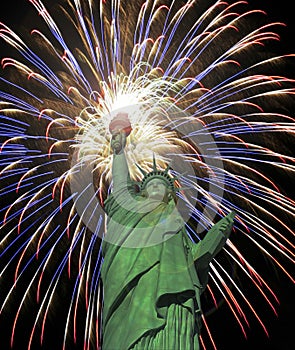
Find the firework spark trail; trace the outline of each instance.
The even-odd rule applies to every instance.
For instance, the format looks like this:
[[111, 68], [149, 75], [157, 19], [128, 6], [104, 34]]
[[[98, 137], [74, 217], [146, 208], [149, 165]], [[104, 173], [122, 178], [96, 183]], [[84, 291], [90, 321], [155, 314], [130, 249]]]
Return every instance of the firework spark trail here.
[[[72, 287], [72, 295], [65, 308], [63, 344], [64, 349], [72, 336], [76, 343], [82, 333], [78, 331], [78, 314], [85, 314], [83, 341], [85, 349], [90, 349], [92, 340], [99, 349], [100, 336], [99, 322], [101, 295], [99, 277], [102, 260], [100, 243], [104, 232], [104, 215], [100, 208], [111, 186], [111, 164], [109, 124], [115, 113], [121, 109], [128, 111], [133, 129], [126, 148], [133, 179], [139, 181], [140, 175], [135, 162], [148, 172], [152, 164], [152, 154], [156, 153], [159, 164], [164, 168], [171, 158], [176, 157], [193, 168], [194, 174], [175, 173], [186, 190], [178, 195], [192, 216], [186, 227], [190, 238], [197, 241], [216, 219], [207, 213], [214, 212], [220, 218], [233, 209], [238, 213], [234, 232], [225, 254], [237, 267], [238, 273], [247, 276], [272, 311], [276, 312], [277, 297], [268, 285], [266, 277], [260, 275], [254, 264], [245, 258], [243, 248], [237, 241], [241, 235], [264, 256], [269, 258], [285, 275], [293, 279], [284, 262], [294, 262], [294, 232], [284, 217], [295, 220], [294, 201], [282, 192], [272, 173], [281, 172], [292, 175], [295, 170], [293, 157], [273, 143], [272, 138], [283, 136], [294, 137], [294, 119], [279, 106], [288, 104], [294, 94], [294, 81], [276, 72], [269, 75], [264, 72], [295, 55], [268, 57], [256, 54], [258, 49], [280, 39], [274, 29], [283, 23], [252, 24], [253, 19], [266, 14], [260, 10], [248, 10], [245, 0], [232, 3], [217, 1], [199, 14], [196, 1], [147, 1], [142, 4], [130, 4], [120, 0], [100, 1], [97, 7], [92, 2], [70, 1], [62, 11], [65, 21], [61, 27], [40, 0], [30, 0], [49, 30], [32, 29], [31, 33], [33, 40], [26, 42], [4, 24], [0, 22], [0, 37], [19, 53], [19, 58], [4, 57], [1, 62], [4, 71], [12, 74], [1, 77], [0, 130], [3, 140], [0, 150], [1, 200], [8, 204], [1, 209], [2, 218], [0, 242], [4, 264], [0, 271], [3, 278], [13, 270], [15, 278], [3, 300], [1, 314], [5, 311], [14, 296], [14, 290], [27, 278], [22, 296], [15, 313], [11, 344], [16, 333], [24, 305], [35, 287], [38, 307], [28, 342], [30, 349], [41, 323], [40, 339], [42, 344], [46, 330], [46, 322], [66, 271]], [[226, 269], [217, 260], [212, 267], [210, 293], [214, 301], [223, 297], [246, 338], [248, 326], [247, 313], [251, 312], [267, 334], [264, 321], [255, 310], [247, 294]], [[209, 328], [209, 320], [204, 316], [205, 327], [213, 347], [217, 348]], [[74, 39], [63, 34], [66, 28], [71, 28]], [[73, 40], [77, 40], [77, 46], [72, 50]], [[86, 297], [82, 307], [80, 296]]]

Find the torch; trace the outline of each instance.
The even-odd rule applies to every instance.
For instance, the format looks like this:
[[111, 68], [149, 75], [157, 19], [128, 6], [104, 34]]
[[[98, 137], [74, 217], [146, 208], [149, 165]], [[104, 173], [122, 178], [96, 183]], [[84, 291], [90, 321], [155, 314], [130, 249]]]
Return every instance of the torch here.
[[120, 137], [116, 138], [117, 137], [115, 136], [122, 134], [120, 133], [124, 133], [126, 138], [131, 133], [132, 129], [130, 121], [128, 117], [128, 113], [120, 112], [112, 119], [109, 125], [109, 130], [113, 138], [115, 138], [116, 140], [114, 147], [117, 152], [121, 150], [123, 145], [121, 144], [122, 140], [122, 138]]

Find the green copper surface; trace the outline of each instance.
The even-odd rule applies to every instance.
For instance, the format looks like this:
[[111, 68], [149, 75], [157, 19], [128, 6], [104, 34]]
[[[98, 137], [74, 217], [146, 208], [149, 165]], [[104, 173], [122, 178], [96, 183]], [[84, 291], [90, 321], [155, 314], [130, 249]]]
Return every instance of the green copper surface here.
[[144, 197], [134, 192], [131, 185], [127, 163], [123, 151], [113, 155], [113, 191], [104, 205], [108, 216], [108, 224], [103, 246], [104, 261], [101, 275], [104, 289], [103, 321], [103, 350], [153, 349], [162, 350], [198, 350], [201, 324], [201, 309], [200, 296], [206, 287], [208, 280], [209, 265], [211, 261], [224, 245], [232, 229], [234, 213], [230, 213], [211, 228], [203, 240], [196, 244], [188, 238], [183, 220], [178, 212], [173, 199], [167, 202], [159, 201]]

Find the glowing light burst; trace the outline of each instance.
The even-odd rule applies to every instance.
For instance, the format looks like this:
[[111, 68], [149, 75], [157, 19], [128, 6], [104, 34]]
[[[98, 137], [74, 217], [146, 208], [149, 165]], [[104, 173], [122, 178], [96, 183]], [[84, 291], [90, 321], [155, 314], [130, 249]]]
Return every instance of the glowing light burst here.
[[[141, 3], [116, 0], [92, 2], [73, 0], [64, 5], [63, 17], [54, 19], [40, 0], [30, 0], [46, 26], [31, 32], [33, 40], [25, 41], [4, 24], [0, 23], [0, 37], [14, 49], [16, 56], [3, 58], [0, 99], [2, 145], [0, 149], [2, 218], [0, 243], [1, 247], [1, 278], [6, 281], [0, 314], [12, 309], [11, 302], [16, 299], [15, 317], [12, 323], [12, 345], [28, 301], [35, 295], [37, 307], [33, 312], [34, 320], [27, 343], [29, 350], [38, 339], [43, 344], [49, 314], [54, 312], [64, 285], [72, 291], [71, 299], [63, 301], [64, 347], [84, 338], [84, 349], [101, 346], [99, 321], [101, 312], [100, 268], [102, 261], [100, 246], [105, 227], [105, 218], [99, 209], [111, 185], [111, 164], [109, 123], [118, 110], [128, 110], [133, 129], [127, 148], [127, 155], [134, 180], [139, 180], [140, 175], [134, 163], [138, 163], [147, 170], [151, 167], [153, 152], [157, 155], [160, 166], [165, 167], [171, 157], [177, 156], [194, 170], [193, 176], [174, 170], [185, 190], [179, 194], [191, 215], [187, 225], [188, 234], [195, 240], [219, 217], [233, 209], [238, 213], [235, 229], [224, 253], [222, 265], [218, 258], [212, 265], [211, 278], [207, 294], [207, 308], [217, 308], [220, 298], [225, 301], [245, 336], [249, 326], [248, 315], [252, 314], [266, 334], [267, 329], [259, 311], [255, 309], [248, 294], [249, 284], [243, 285], [233, 277], [232, 264], [236, 274], [245, 276], [270, 310], [276, 315], [278, 300], [257, 262], [260, 255], [267, 258], [294, 282], [288, 266], [294, 263], [294, 234], [290, 224], [295, 216], [294, 201], [283, 192], [275, 174], [294, 176], [294, 158], [280, 141], [294, 138], [294, 119], [285, 111], [291, 105], [295, 82], [280, 73], [281, 63], [291, 59], [293, 55], [274, 57], [263, 48], [270, 41], [280, 39], [273, 28], [283, 24], [266, 22], [264, 11], [248, 9], [245, 1], [230, 3], [215, 1], [207, 8], [195, 1], [148, 1]], [[201, 343], [206, 347], [203, 337], [216, 346], [210, 330], [210, 317], [205, 314]], [[249, 254], [256, 247], [257, 254]]]

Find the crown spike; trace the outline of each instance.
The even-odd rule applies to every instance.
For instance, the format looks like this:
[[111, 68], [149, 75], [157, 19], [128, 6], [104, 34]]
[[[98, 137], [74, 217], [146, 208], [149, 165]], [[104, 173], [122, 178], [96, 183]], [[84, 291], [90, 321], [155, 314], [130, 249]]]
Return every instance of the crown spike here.
[[168, 174], [168, 172], [171, 168], [169, 164], [168, 164], [165, 170], [164, 171], [165, 174]]
[[153, 171], [157, 171], [157, 167], [156, 162], [155, 153], [153, 153]]
[[144, 176], [146, 176], [148, 173], [144, 170], [137, 164], [135, 164], [139, 170], [142, 174]]

